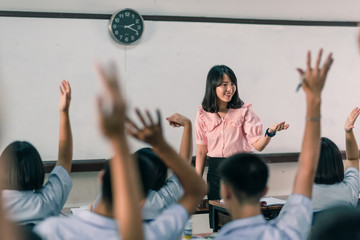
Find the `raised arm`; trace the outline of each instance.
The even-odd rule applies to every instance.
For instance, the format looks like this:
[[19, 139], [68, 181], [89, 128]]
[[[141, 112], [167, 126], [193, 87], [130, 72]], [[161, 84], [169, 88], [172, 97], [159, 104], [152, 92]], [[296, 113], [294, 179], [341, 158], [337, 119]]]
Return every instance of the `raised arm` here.
[[311, 53], [308, 51], [307, 58], [307, 68], [305, 73], [302, 69], [298, 69], [301, 76], [305, 75], [305, 80], [302, 86], [306, 96], [306, 113], [305, 120], [306, 120], [301, 152], [299, 158], [297, 174], [296, 174], [293, 193], [301, 194], [311, 198], [312, 188], [318, 163], [320, 152], [320, 125], [321, 115], [320, 111], [321, 99], [321, 94], [326, 78], [329, 69], [333, 61], [332, 54], [329, 54], [324, 64], [321, 68], [319, 67], [322, 53], [322, 48], [319, 52], [316, 63], [314, 68], [311, 67]]
[[58, 155], [58, 160], [56, 165], [63, 166], [70, 174], [72, 165], [73, 151], [73, 147], [72, 134], [69, 114], [69, 110], [71, 98], [71, 90], [70, 85], [68, 81], [63, 80], [60, 86], [60, 92], [61, 94], [59, 106], [60, 118], [59, 144]]
[[354, 124], [356, 120], [360, 113], [360, 108], [356, 107], [352, 111], [346, 120], [345, 125], [345, 129], [346, 149], [346, 154], [345, 169], [350, 168], [348, 167], [353, 167], [359, 170], [359, 149], [353, 132]]
[[[140, 211], [140, 202], [141, 198], [140, 187], [141, 186], [136, 163], [131, 157], [125, 135], [125, 114], [126, 106], [119, 86], [117, 82], [118, 80], [113, 67], [111, 72], [106, 74], [102, 67], [99, 65], [98, 70], [107, 94], [98, 98], [99, 119], [102, 132], [109, 140], [111, 144], [114, 153], [114, 157], [110, 161], [111, 175], [114, 209], [114, 215], [118, 223], [119, 228], [121, 232], [121, 239], [143, 239], [142, 222]], [[104, 98], [110, 99], [106, 106]]]
[[168, 144], [164, 138], [162, 133], [160, 112], [157, 110], [157, 123], [154, 122], [149, 112], [146, 112], [147, 118], [146, 120], [139, 110], [135, 110], [142, 124], [141, 129], [132, 121], [128, 119], [129, 125], [128, 132], [137, 139], [147, 143], [151, 144], [155, 152], [170, 169], [172, 169], [182, 185], [184, 190], [184, 195], [179, 201], [191, 215], [196, 210], [198, 203], [200, 203], [207, 191], [207, 188], [205, 183], [200, 176], [198, 176], [192, 167], [184, 161], [183, 161], [181, 156]]
[[276, 132], [288, 129], [289, 125], [290, 124], [286, 124], [284, 120], [283, 122], [277, 123], [270, 126], [267, 131], [270, 135], [270, 136], [267, 134], [263, 137], [262, 137], [253, 143], [252, 144], [252, 145], [256, 150], [260, 152], [265, 149], [265, 148], [270, 142], [272, 137], [269, 137], [273, 134], [274, 134], [275, 136]]
[[176, 113], [166, 118], [170, 125], [174, 127], [178, 127], [183, 126], [184, 128], [181, 142], [179, 154], [188, 162], [190, 163], [192, 158], [193, 151], [192, 146], [193, 148], [192, 135], [192, 124], [190, 120], [186, 117], [181, 115], [181, 114]]

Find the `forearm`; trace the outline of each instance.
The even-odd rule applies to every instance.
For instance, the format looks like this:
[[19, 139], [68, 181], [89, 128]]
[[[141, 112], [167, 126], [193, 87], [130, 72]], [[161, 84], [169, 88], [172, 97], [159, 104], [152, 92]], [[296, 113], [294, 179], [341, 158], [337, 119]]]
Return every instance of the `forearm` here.
[[358, 160], [359, 158], [359, 151], [356, 139], [354, 135], [353, 130], [351, 130], [345, 132], [346, 146], [346, 156], [347, 160]]
[[353, 130], [349, 130], [351, 131], [346, 131], [346, 155], [345, 168], [354, 167], [357, 169], [359, 169], [359, 150], [356, 139], [354, 135]]
[[143, 239], [142, 224], [142, 220], [140, 210], [140, 201], [142, 197], [140, 190], [141, 183], [139, 177], [137, 162], [131, 158], [127, 142], [124, 137], [110, 140], [114, 153], [114, 158], [110, 161], [111, 171], [111, 176], [113, 195], [114, 214], [121, 230], [122, 239]]
[[193, 147], [192, 136], [192, 126], [191, 121], [189, 121], [184, 125], [184, 129], [181, 142], [180, 149], [180, 154], [187, 162], [191, 162], [193, 150], [192, 147]]
[[[196, 173], [201, 177], [203, 176], [204, 167], [206, 158], [206, 153], [197, 151], [196, 155], [195, 164]], [[198, 147], [199, 149], [199, 146]]]
[[56, 165], [60, 165], [64, 167], [70, 174], [71, 170], [73, 154], [73, 143], [71, 127], [69, 113], [68, 111], [64, 112], [60, 112], [60, 122], [59, 139], [58, 160]]
[[252, 144], [252, 145], [256, 150], [260, 152], [265, 149], [266, 146], [270, 143], [271, 139], [272, 138], [268, 136], [264, 136], [262, 137], [253, 143]]
[[302, 149], [299, 158], [299, 163], [297, 175], [295, 180], [294, 193], [302, 194], [306, 196], [311, 197], [312, 187], [315, 176], [320, 154], [320, 110], [321, 100], [320, 96], [311, 96], [307, 98], [307, 102], [306, 119], [304, 135], [302, 145]]

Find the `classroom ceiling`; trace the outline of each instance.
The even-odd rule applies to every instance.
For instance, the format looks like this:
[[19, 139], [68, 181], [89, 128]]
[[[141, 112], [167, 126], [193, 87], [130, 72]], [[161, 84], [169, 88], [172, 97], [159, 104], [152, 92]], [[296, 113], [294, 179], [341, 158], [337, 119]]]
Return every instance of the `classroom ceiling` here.
[[116, 0], [65, 0], [61, 1], [39, 0], [0, 0], [0, 10], [22, 11], [61, 12], [86, 13], [100, 13], [109, 14], [118, 9], [129, 7], [135, 9], [144, 15], [161, 15], [184, 16], [216, 17], [237, 18], [280, 19], [311, 20], [360, 21], [360, 0], [303, 0], [299, 1], [279, 0], [180, 0], [124, 0], [120, 1]]

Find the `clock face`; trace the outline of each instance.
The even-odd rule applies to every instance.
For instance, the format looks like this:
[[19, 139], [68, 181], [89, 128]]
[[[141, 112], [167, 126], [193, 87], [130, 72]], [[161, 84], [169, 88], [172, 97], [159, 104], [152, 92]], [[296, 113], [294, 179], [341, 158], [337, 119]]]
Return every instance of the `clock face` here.
[[144, 23], [143, 19], [140, 14], [135, 11], [131, 9], [124, 9], [114, 13], [111, 18], [109, 23], [109, 27], [110, 33], [114, 39], [118, 42], [122, 44], [132, 44], [138, 41], [142, 35], [144, 27]]

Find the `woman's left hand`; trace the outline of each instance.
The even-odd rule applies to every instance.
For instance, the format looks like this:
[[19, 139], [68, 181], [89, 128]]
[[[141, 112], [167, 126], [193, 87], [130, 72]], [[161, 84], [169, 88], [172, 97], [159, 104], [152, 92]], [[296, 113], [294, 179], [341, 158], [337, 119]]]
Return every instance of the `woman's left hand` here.
[[285, 124], [287, 123], [285, 121], [278, 123], [274, 124], [269, 127], [269, 133], [272, 133], [276, 131], [280, 131], [285, 130], [289, 128], [289, 124]]

